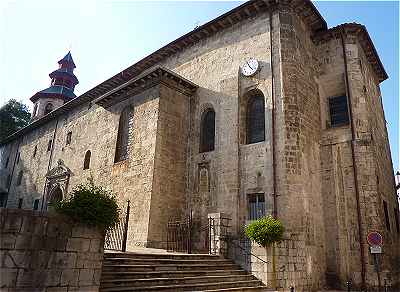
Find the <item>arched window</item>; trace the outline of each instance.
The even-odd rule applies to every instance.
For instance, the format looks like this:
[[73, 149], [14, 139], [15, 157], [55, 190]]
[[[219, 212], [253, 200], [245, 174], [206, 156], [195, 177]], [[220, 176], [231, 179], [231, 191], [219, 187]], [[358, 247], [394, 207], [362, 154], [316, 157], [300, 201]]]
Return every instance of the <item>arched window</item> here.
[[255, 95], [249, 99], [247, 106], [247, 121], [246, 130], [247, 144], [257, 143], [265, 140], [265, 106], [264, 97], [261, 95]]
[[215, 113], [213, 109], [207, 109], [203, 114], [201, 122], [200, 141], [200, 152], [206, 152], [213, 151], [215, 147], [214, 145], [215, 143]]
[[127, 106], [121, 113], [119, 121], [118, 133], [116, 146], [115, 157], [115, 162], [119, 162], [128, 159], [129, 155], [129, 147], [132, 136], [133, 128], [133, 109], [131, 106]]
[[91, 152], [92, 151], [88, 150], [85, 155], [84, 161], [84, 165], [83, 169], [89, 169], [90, 167]]
[[47, 103], [45, 107], [44, 115], [45, 113], [45, 115], [51, 112], [52, 110], [53, 112], [53, 104], [51, 103]]

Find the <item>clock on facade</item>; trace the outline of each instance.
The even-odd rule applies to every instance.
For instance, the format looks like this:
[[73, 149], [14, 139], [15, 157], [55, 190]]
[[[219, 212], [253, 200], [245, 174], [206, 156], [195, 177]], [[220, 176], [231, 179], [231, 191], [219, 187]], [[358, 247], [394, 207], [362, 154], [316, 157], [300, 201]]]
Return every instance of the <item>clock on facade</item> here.
[[255, 74], [258, 70], [259, 68], [259, 64], [257, 60], [253, 58], [252, 58], [248, 60], [241, 66], [241, 73], [245, 76], [251, 76]]

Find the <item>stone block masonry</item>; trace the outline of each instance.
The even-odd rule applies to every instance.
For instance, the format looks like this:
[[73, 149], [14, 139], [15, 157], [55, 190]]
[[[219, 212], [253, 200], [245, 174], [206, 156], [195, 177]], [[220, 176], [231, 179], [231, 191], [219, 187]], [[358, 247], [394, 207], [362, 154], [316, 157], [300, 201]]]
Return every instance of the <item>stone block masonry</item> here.
[[37, 292], [58, 291], [68, 292], [73, 291], [98, 291], [102, 265], [104, 236], [102, 232], [96, 229], [74, 224], [66, 218], [59, 215], [27, 210], [0, 208], [0, 291], [33, 291]]

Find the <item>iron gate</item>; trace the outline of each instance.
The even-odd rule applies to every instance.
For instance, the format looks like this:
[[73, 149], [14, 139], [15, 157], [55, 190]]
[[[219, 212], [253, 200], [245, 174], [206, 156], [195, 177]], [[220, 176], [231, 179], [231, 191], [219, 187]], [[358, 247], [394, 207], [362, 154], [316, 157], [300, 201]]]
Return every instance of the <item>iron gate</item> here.
[[167, 251], [190, 253], [189, 254], [194, 252], [201, 253], [207, 252], [210, 254], [215, 254], [216, 237], [215, 239], [216, 231], [216, 226], [213, 218], [208, 218], [207, 223], [202, 225], [200, 221], [194, 221], [192, 215], [188, 215], [185, 219], [177, 221], [169, 221], [167, 227]]
[[120, 215], [120, 219], [116, 225], [111, 229], [106, 232], [104, 247], [105, 250], [126, 251], [127, 236], [128, 230], [129, 217], [130, 209], [130, 202], [128, 199], [126, 208]]
[[192, 253], [192, 228], [193, 230], [192, 221], [192, 215], [190, 215], [183, 220], [179, 221], [172, 221], [168, 222], [167, 229], [167, 250], [170, 251]]

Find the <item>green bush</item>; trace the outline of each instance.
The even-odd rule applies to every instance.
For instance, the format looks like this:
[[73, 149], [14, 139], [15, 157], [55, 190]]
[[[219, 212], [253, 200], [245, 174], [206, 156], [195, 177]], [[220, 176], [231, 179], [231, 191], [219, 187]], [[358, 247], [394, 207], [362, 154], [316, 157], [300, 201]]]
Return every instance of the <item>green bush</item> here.
[[55, 206], [55, 210], [59, 213], [66, 215], [70, 217], [77, 222], [96, 227], [106, 230], [113, 227], [119, 220], [119, 210], [115, 195], [111, 192], [106, 190], [101, 187], [96, 186], [92, 183], [82, 184], [75, 187], [70, 194], [70, 198], [57, 203]]
[[261, 218], [249, 224], [245, 229], [245, 234], [252, 240], [264, 247], [270, 245], [275, 242], [280, 242], [283, 237], [284, 229], [283, 225], [280, 220], [276, 219], [271, 216]]

